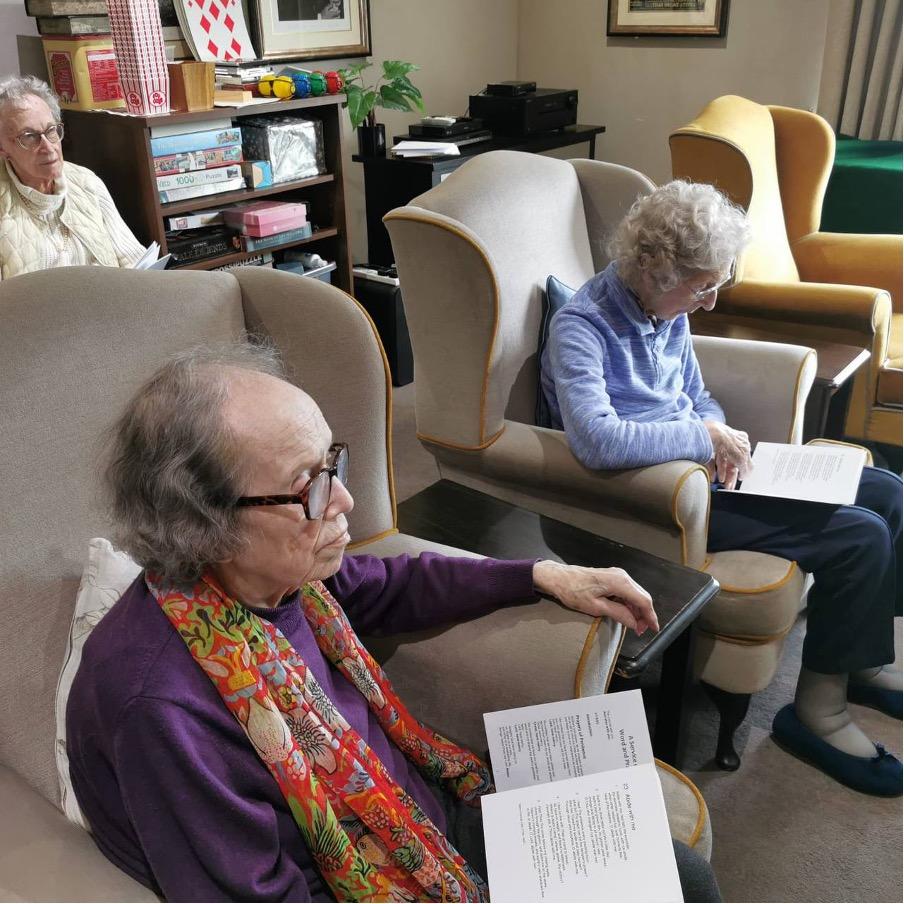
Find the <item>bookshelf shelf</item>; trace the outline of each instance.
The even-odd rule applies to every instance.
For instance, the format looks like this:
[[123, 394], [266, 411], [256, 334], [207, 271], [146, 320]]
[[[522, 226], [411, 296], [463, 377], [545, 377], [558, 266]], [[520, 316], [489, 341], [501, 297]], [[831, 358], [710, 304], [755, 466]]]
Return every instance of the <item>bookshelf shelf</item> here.
[[[67, 160], [91, 168], [105, 183], [125, 221], [142, 243], [157, 241], [166, 254], [166, 220], [171, 216], [266, 197], [308, 201], [310, 208], [309, 220], [323, 226], [305, 239], [265, 249], [268, 253], [304, 244], [337, 265], [333, 283], [349, 293], [352, 288], [351, 257], [349, 250], [340, 133], [341, 96], [326, 96], [298, 100], [257, 104], [241, 107], [216, 107], [209, 111], [151, 116], [112, 115], [101, 111], [65, 111], [64, 155]], [[243, 117], [295, 114], [322, 121], [326, 174], [258, 189], [246, 189], [160, 204], [150, 146], [151, 128], [162, 125], [185, 125], [187, 130], [204, 130], [205, 123], [231, 117], [240, 127]], [[188, 263], [177, 269], [208, 269], [240, 262], [263, 252], [236, 252]]]
[[189, 212], [241, 201], [247, 201], [274, 194], [281, 194], [294, 190], [310, 188], [317, 185], [330, 183], [334, 181], [334, 175], [327, 174], [291, 182], [281, 183], [261, 189], [244, 189], [236, 191], [198, 197], [182, 201], [160, 204], [163, 216], [171, 216]]
[[209, 269], [236, 263], [266, 252], [271, 252], [283, 250], [327, 238], [337, 237], [340, 231], [335, 228], [318, 229], [310, 237], [262, 249], [247, 252], [239, 251], [214, 258], [210, 258], [195, 262], [188, 263], [172, 269]]

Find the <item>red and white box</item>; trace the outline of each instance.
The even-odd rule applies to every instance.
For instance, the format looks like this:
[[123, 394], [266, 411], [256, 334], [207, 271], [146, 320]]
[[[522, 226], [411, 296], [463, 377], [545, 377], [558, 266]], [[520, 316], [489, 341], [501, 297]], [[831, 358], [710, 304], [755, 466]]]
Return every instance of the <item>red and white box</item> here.
[[264, 237], [304, 226], [307, 222], [307, 210], [305, 204], [289, 202], [257, 201], [222, 209], [223, 221], [229, 226], [240, 230], [242, 234], [254, 237]]
[[169, 80], [163, 36], [157, 0], [108, 0], [108, 5], [112, 36], [125, 100], [128, 112], [138, 115], [163, 114], [169, 112]]

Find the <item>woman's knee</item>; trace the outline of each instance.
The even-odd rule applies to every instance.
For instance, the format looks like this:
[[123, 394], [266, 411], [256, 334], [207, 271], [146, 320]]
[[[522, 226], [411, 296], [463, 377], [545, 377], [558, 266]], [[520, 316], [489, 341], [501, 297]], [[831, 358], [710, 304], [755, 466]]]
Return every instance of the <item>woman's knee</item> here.
[[902, 520], [902, 481], [900, 477], [887, 470], [875, 468], [864, 468], [855, 504], [876, 513], [888, 524], [893, 534], [900, 533]]

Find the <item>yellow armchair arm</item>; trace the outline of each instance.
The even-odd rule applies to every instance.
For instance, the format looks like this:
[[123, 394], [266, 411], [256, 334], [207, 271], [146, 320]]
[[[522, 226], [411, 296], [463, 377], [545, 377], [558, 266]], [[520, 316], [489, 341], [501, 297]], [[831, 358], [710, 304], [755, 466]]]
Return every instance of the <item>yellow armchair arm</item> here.
[[891, 295], [893, 311], [902, 312], [902, 254], [904, 250], [904, 238], [900, 235], [885, 235], [830, 233], [817, 232], [804, 236], [793, 245], [792, 249], [802, 281], [874, 287], [887, 291]]
[[[720, 296], [715, 311], [722, 316], [742, 317], [752, 324], [757, 321], [763, 321], [762, 326], [785, 324], [810, 325], [819, 328], [824, 336], [827, 328], [838, 331], [835, 341], [872, 348], [875, 335], [887, 336], [891, 313], [891, 303], [887, 292], [868, 287], [819, 283], [779, 283], [750, 280], [745, 280]], [[800, 342], [806, 342], [806, 332], [800, 334]]]

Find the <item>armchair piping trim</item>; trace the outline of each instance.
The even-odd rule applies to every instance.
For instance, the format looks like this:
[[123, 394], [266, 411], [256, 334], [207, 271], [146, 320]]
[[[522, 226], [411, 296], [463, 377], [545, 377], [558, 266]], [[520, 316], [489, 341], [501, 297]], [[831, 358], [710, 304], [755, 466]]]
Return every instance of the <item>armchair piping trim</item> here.
[[349, 543], [347, 549], [352, 550], [358, 548], [364, 545], [378, 541], [392, 535], [398, 534], [399, 532], [398, 528], [394, 526], [375, 535]]
[[[684, 484], [694, 472], [700, 471], [708, 475], [706, 469], [701, 465], [695, 464], [680, 477], [674, 489], [670, 507], [673, 521], [679, 527], [682, 556], [682, 565], [688, 565], [688, 556], [686, 530], [678, 514], [678, 499]], [[708, 537], [710, 514], [710, 500], [707, 496], [706, 527], [706, 534]]]
[[794, 625], [793, 621], [788, 627], [780, 632], [774, 634], [757, 636], [731, 636], [709, 631], [703, 628], [697, 629], [700, 633], [721, 641], [731, 644], [751, 647], [765, 645], [781, 640], [790, 632]]
[[489, 445], [498, 437], [498, 433], [490, 440], [485, 440], [486, 405], [489, 387], [490, 366], [497, 338], [499, 321], [499, 287], [494, 270], [484, 249], [462, 230], [448, 224], [432, 220], [426, 217], [412, 214], [390, 214], [383, 217], [383, 222], [394, 219], [415, 222], [441, 229], [461, 238], [475, 250], [482, 260], [491, 280], [493, 291], [493, 326], [485, 360], [479, 411], [479, 441], [482, 445], [476, 448], [484, 448]]
[[506, 429], [504, 425], [500, 430], [488, 439], [479, 445], [467, 445], [454, 443], [436, 438], [429, 435], [418, 432], [416, 436], [418, 440], [443, 447], [461, 451], [480, 451], [484, 450], [496, 442]]
[[380, 352], [383, 365], [386, 402], [386, 414], [385, 437], [387, 460], [387, 474], [392, 514], [392, 521], [393, 527], [371, 538], [348, 545], [352, 548], [362, 543], [371, 542], [398, 531], [397, 510], [397, 505], [394, 481], [392, 435], [393, 400], [391, 374], [387, 356], [374, 322], [364, 307], [350, 294], [343, 292], [356, 306], [367, 320]]
[[[592, 622], [588, 630], [576, 669], [573, 689], [575, 698], [581, 698], [584, 677], [587, 661], [598, 633], [602, 617], [597, 617]], [[604, 694], [608, 689], [624, 640], [626, 631], [620, 624], [621, 634], [617, 648], [611, 662], [604, 684]]]
[[874, 463], [872, 452], [868, 448], [857, 443], [851, 443], [832, 439], [822, 438], [815, 438], [808, 441], [805, 445], [833, 445], [854, 448], [862, 450], [866, 455], [866, 466], [872, 467]]
[[[739, 587], [726, 584], [720, 581], [720, 592], [734, 593], [742, 595], [754, 595], [768, 592], [779, 589], [784, 586], [793, 578], [797, 565], [797, 561], [790, 561], [787, 572], [779, 579], [769, 584], [751, 588]], [[704, 566], [703, 571], [707, 571], [711, 561]]]
[[800, 394], [800, 389], [805, 368], [809, 361], [816, 358], [816, 352], [811, 349], [802, 361], [799, 367], [795, 388], [791, 425], [789, 431], [788, 443], [792, 442], [797, 425], [800, 409], [805, 406], [796, 404]]
[[701, 792], [690, 778], [672, 766], [654, 757], [655, 765], [688, 786], [697, 800], [698, 808], [698, 816], [695, 826], [687, 843], [688, 847], [694, 848], [701, 837], [706, 818], [707, 806]]

